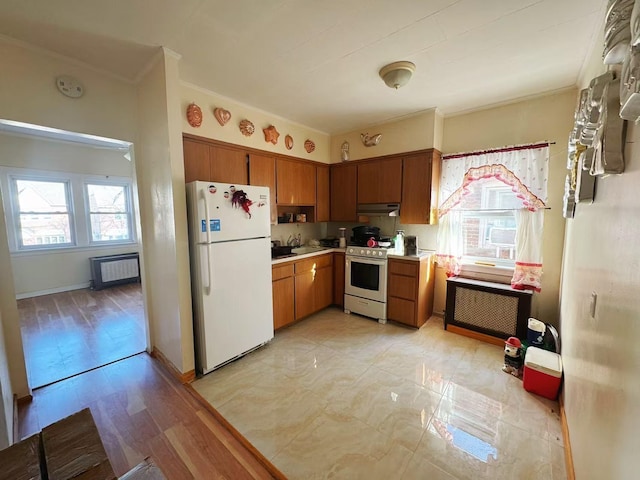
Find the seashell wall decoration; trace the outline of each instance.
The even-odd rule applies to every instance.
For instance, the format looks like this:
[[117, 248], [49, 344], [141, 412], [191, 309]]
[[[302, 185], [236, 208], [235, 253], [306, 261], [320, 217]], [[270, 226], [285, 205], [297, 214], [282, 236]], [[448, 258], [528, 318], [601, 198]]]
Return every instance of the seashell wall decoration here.
[[224, 126], [231, 118], [231, 114], [228, 110], [221, 108], [214, 108], [213, 112], [216, 119], [221, 126]]
[[371, 136], [370, 137], [368, 133], [362, 134], [361, 135], [361, 139], [365, 147], [370, 147], [378, 145], [382, 137], [382, 134], [376, 134]]
[[304, 147], [307, 152], [308, 153], [312, 153], [315, 149], [315, 144], [312, 140], [308, 139], [304, 142]]
[[285, 146], [287, 150], [291, 150], [293, 147], [294, 141], [293, 143], [293, 138], [291, 135], [287, 134], [285, 137]]
[[277, 144], [279, 136], [280, 135], [275, 126], [271, 125], [268, 127], [263, 129], [264, 134], [265, 138], [265, 141], [273, 144]]
[[187, 120], [190, 126], [196, 128], [200, 127], [202, 123], [203, 118], [202, 111], [199, 106], [192, 102], [188, 107], [186, 112], [187, 116]]
[[247, 119], [243, 119], [239, 124], [239, 128], [242, 134], [247, 137], [251, 136], [255, 131], [255, 128], [253, 123]]

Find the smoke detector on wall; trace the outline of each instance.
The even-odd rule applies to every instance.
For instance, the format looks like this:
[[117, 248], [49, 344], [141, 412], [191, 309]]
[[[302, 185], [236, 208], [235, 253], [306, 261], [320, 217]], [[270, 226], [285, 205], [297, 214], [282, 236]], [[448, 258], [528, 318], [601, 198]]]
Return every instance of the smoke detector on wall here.
[[69, 97], [73, 98], [77, 98], [81, 97], [84, 93], [84, 88], [78, 79], [71, 76], [65, 75], [60, 76], [56, 77], [56, 85], [59, 91], [63, 94]]

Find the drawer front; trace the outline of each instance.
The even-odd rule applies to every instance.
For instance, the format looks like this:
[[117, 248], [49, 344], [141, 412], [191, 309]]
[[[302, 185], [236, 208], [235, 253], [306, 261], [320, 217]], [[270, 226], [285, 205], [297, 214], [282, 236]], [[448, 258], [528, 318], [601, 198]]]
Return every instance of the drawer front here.
[[415, 302], [393, 297], [389, 297], [387, 305], [387, 315], [388, 319], [396, 321], [412, 326], [416, 326], [416, 304]]
[[413, 277], [391, 274], [389, 280], [388, 293], [389, 297], [397, 297], [409, 300], [415, 300], [416, 298], [417, 279]]
[[272, 266], [272, 281], [276, 281], [280, 279], [289, 277], [293, 276], [294, 272], [294, 267], [293, 263], [284, 264]]
[[323, 255], [315, 256], [307, 259], [295, 262], [295, 274], [307, 273], [313, 270], [315, 265], [316, 270], [323, 267], [328, 267], [332, 266], [333, 262], [333, 254], [325, 254]]
[[388, 266], [390, 273], [409, 276], [418, 276], [419, 266], [418, 262], [403, 262], [390, 260]]

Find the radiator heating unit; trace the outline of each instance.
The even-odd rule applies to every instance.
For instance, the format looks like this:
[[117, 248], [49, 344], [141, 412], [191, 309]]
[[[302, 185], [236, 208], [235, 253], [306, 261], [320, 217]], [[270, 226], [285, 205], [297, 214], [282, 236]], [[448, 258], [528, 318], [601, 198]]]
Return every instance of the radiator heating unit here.
[[140, 282], [140, 276], [139, 257], [138, 253], [130, 253], [125, 254], [95, 257], [90, 257], [91, 283], [92, 290], [100, 290], [111, 286], [129, 283]]
[[445, 315], [445, 329], [450, 325], [470, 330], [494, 337], [505, 339], [511, 336], [516, 336], [524, 340], [527, 335], [527, 320], [530, 315], [532, 292], [515, 290], [507, 285], [455, 277], [447, 280], [447, 295]]

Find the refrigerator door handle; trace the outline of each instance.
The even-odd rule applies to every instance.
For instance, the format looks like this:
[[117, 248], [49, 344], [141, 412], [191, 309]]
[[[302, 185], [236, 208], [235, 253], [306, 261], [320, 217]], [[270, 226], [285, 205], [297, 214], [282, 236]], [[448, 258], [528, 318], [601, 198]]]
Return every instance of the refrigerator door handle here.
[[211, 293], [212, 289], [212, 282], [211, 257], [211, 243], [208, 243], [206, 247], [207, 253], [207, 268], [208, 280], [206, 290], [208, 296]]
[[204, 203], [205, 217], [205, 227], [206, 239], [207, 245], [211, 243], [210, 220], [209, 202], [208, 202], [204, 187], [200, 191], [200, 195]]

